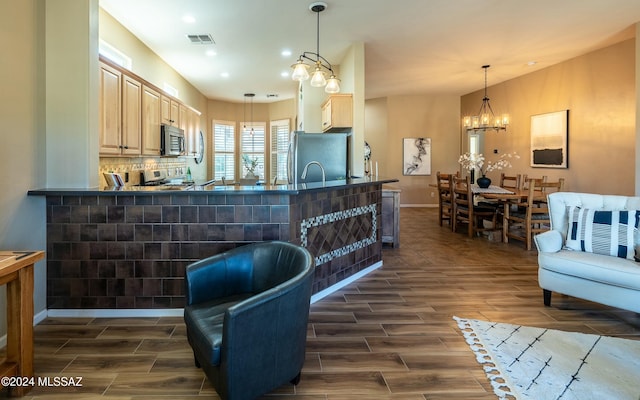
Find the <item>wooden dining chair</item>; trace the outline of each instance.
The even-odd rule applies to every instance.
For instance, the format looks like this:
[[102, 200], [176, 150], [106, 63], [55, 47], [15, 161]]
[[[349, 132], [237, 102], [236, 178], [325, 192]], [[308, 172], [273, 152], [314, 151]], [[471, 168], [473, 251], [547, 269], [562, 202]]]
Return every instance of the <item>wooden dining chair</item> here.
[[[474, 206], [474, 200], [472, 191], [468, 176], [463, 178], [454, 175], [452, 179], [453, 185], [453, 232], [457, 231], [458, 224], [467, 224], [468, 237], [472, 237], [476, 234], [486, 231], [492, 231], [496, 229], [496, 208], [492, 207]], [[490, 227], [484, 227], [484, 219], [491, 222]]]
[[509, 189], [520, 189], [521, 181], [521, 174], [518, 174], [513, 176], [509, 176], [507, 175], [503, 172], [502, 174], [501, 172], [500, 183], [500, 187], [506, 188]]
[[523, 190], [527, 190], [529, 189], [529, 185], [532, 180], [534, 180], [540, 183], [541, 182], [546, 182], [548, 176], [544, 175], [543, 176], [538, 178], [530, 177], [526, 174], [525, 173], [522, 177], [521, 183], [522, 187]]
[[448, 221], [450, 226], [453, 226], [452, 219], [453, 211], [452, 180], [453, 174], [445, 174], [438, 171], [436, 175], [437, 179], [437, 184], [439, 212], [439, 225], [442, 226], [444, 221]]
[[516, 211], [508, 207], [504, 207], [503, 224], [503, 241], [507, 244], [510, 238], [523, 241], [526, 245], [526, 250], [531, 250], [534, 235], [550, 229], [550, 223], [547, 198], [548, 193], [558, 191], [562, 191], [564, 186], [564, 179], [560, 178], [557, 182], [543, 182], [538, 179], [529, 179], [527, 198], [516, 204], [518, 207]]

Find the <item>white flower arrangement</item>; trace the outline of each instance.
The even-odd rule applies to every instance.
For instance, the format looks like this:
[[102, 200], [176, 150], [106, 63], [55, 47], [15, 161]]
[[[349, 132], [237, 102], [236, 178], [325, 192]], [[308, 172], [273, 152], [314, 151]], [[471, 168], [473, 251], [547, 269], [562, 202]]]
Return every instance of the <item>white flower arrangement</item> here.
[[474, 153], [474, 154], [467, 152], [459, 157], [458, 161], [464, 169], [471, 171], [472, 170], [478, 169], [483, 177], [489, 172], [496, 170], [500, 170], [512, 167], [512, 165], [509, 159], [514, 158], [521, 158], [516, 152], [502, 154], [496, 162], [488, 161], [486, 167], [483, 169], [485, 162], [485, 158], [483, 154], [479, 153]]

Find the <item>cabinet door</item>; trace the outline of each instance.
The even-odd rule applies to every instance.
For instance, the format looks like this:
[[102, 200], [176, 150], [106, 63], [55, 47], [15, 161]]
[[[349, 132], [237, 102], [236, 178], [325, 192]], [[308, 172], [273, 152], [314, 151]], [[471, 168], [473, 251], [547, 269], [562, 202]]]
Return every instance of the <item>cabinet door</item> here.
[[175, 126], [180, 128], [180, 103], [175, 101], [170, 98], [165, 96], [161, 96], [161, 123], [163, 124]]
[[180, 103], [177, 102], [173, 100], [171, 100], [170, 105], [170, 113], [171, 123], [173, 126], [180, 127], [181, 125]]
[[326, 101], [326, 102], [322, 107], [322, 116], [321, 114], [322, 129], [323, 131], [331, 127], [332, 123], [331, 124], [332, 114], [331, 99], [330, 99]]
[[142, 84], [138, 81], [126, 75], [123, 75], [122, 98], [122, 154], [131, 155], [137, 155], [141, 154], [142, 118]]
[[163, 96], [161, 96], [161, 122], [162, 124], [171, 125], [171, 102], [170, 98]]
[[100, 101], [99, 122], [100, 126], [99, 153], [105, 155], [119, 155], [121, 151], [121, 72], [101, 63], [100, 68]]
[[145, 155], [160, 155], [160, 136], [161, 114], [161, 97], [158, 92], [144, 85], [143, 84], [142, 107], [143, 112], [142, 129], [142, 144], [143, 148], [142, 153]]
[[337, 131], [352, 127], [353, 123], [353, 102], [351, 94], [339, 94], [337, 95], [333, 95], [322, 105], [322, 128], [323, 132], [333, 130]]

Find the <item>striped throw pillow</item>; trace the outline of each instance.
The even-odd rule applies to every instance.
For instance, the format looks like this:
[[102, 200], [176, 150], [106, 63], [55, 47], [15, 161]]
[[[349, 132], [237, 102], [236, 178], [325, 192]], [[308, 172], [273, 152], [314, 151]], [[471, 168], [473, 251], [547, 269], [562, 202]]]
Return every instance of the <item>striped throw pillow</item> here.
[[640, 210], [619, 210], [611, 211], [587, 209], [576, 206], [568, 207], [569, 228], [565, 245], [570, 249], [574, 250], [614, 256], [630, 259], [634, 259], [638, 228], [640, 217]]

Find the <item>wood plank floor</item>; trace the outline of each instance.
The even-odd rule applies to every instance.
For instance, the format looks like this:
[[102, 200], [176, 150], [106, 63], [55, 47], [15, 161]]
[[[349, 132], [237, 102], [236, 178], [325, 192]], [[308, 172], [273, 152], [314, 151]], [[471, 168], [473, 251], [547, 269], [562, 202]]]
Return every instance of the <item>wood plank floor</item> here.
[[[311, 309], [306, 360], [301, 381], [297, 387], [286, 385], [264, 397], [268, 399], [316, 400], [385, 399], [402, 400], [463, 399], [468, 400], [495, 399], [490, 385], [453, 321], [454, 316], [640, 339], [640, 318], [637, 314], [555, 294], [550, 308], [543, 307], [541, 290], [537, 285], [536, 251], [525, 251], [522, 243], [495, 243], [479, 237], [470, 239], [463, 233], [453, 233], [446, 227], [438, 227], [436, 209], [402, 208], [401, 213], [401, 243], [398, 249], [384, 248], [383, 267], [313, 305]], [[35, 327], [35, 369], [39, 376], [83, 377], [82, 387], [35, 387], [24, 399], [216, 399], [217, 395], [200, 370], [195, 368], [181, 318], [95, 319], [91, 318], [59, 319], [49, 318]]]

